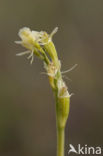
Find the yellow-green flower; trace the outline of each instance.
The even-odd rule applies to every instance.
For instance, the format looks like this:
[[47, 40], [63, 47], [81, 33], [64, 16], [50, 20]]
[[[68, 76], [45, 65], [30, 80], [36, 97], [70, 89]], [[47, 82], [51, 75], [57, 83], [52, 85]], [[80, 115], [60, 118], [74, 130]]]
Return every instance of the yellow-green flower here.
[[29, 28], [25, 27], [21, 29], [20, 30], [18, 34], [21, 39], [21, 41], [14, 41], [18, 44], [20, 44], [27, 49], [27, 51], [19, 53], [18, 55], [17, 53], [17, 56], [21, 56], [26, 54], [30, 54], [28, 58], [29, 60], [31, 57], [31, 63], [32, 63], [34, 58], [34, 54], [38, 55], [39, 57], [43, 57], [39, 54], [45, 55], [44, 51], [43, 50], [42, 46], [46, 45], [50, 42], [52, 41], [52, 36], [56, 33], [58, 29], [57, 27], [53, 30], [51, 34], [49, 35], [44, 31], [39, 31], [41, 32], [35, 31], [31, 31]]

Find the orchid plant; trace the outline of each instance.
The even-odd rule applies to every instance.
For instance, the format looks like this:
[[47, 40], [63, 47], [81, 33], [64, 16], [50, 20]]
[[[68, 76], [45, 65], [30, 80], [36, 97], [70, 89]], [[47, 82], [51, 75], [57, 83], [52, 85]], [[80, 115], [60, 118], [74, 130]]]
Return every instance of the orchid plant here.
[[[53, 30], [51, 34], [46, 33], [48, 32], [43, 31], [37, 32], [39, 31], [31, 31], [29, 28], [25, 27], [21, 29], [20, 30], [18, 34], [21, 39], [21, 41], [16, 41], [16, 43], [21, 45], [27, 49], [25, 52], [18, 53], [17, 56], [29, 55], [28, 56], [27, 58], [30, 59], [30, 63], [32, 64], [34, 59], [34, 56], [36, 56], [41, 60], [43, 61], [44, 67], [48, 76], [50, 85], [53, 91], [55, 97], [56, 103], [56, 118], [57, 136], [57, 156], [64, 156], [64, 151], [65, 133], [65, 128], [68, 116], [69, 115], [70, 101], [71, 94], [69, 94], [68, 89], [65, 82], [64, 82], [61, 70], [61, 63], [59, 59], [58, 58], [57, 52], [54, 44], [52, 40], [53, 36], [57, 31], [58, 29], [57, 27]], [[73, 69], [75, 66], [74, 67], [67, 71], [65, 72], [67, 72]]]

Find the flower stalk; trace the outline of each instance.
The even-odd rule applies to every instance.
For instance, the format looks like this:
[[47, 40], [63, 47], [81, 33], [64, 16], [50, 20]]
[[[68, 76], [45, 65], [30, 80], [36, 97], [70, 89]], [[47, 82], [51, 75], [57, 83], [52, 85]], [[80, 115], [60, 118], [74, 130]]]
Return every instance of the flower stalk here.
[[67, 87], [62, 77], [61, 66], [60, 60], [58, 58], [57, 52], [54, 44], [52, 40], [53, 35], [57, 32], [58, 28], [55, 28], [50, 35], [43, 31], [39, 32], [35, 31], [31, 31], [30, 29], [25, 27], [25, 28], [20, 29], [19, 34], [20, 39], [21, 37], [21, 41], [16, 41], [17, 44], [20, 44], [28, 50], [28, 51], [17, 54], [18, 56], [27, 55], [29, 54], [28, 59], [31, 59], [31, 65], [34, 59], [34, 56], [36, 56], [42, 60], [44, 65], [44, 67], [48, 76], [50, 85], [52, 89], [55, 96], [56, 102], [56, 116], [57, 134], [57, 156], [64, 156], [64, 151], [65, 133], [65, 128], [69, 113], [70, 101], [70, 96], [71, 96], [68, 91]]

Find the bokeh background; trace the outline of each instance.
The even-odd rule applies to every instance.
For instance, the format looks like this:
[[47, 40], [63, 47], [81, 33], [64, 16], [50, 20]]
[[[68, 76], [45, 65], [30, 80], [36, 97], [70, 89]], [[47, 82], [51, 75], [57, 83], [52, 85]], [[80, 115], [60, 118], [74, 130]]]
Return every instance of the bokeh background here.
[[0, 0], [0, 156], [35, 156], [33, 155], [44, 156], [48, 155], [52, 156], [56, 155], [56, 148], [55, 103], [52, 91], [49, 85], [47, 76], [40, 73], [44, 71], [42, 62], [36, 58], [31, 67], [26, 57], [16, 57], [16, 53], [26, 51], [20, 46], [15, 44], [14, 41], [19, 39], [17, 34], [19, 29], [25, 26], [29, 27], [34, 30], [44, 30], [50, 33], [56, 26], [60, 27], [58, 33], [54, 36], [53, 40], [55, 44], [62, 63], [62, 71], [69, 69], [75, 64], [79, 64], [76, 69], [66, 74], [66, 75], [70, 80], [64, 78], [68, 86], [70, 92], [76, 93], [71, 98], [71, 106], [69, 119], [66, 128], [66, 134], [65, 155], [67, 156], [70, 142], [76, 147], [78, 144], [92, 146], [103, 146], [103, 1], [101, 0], [23, 0]]

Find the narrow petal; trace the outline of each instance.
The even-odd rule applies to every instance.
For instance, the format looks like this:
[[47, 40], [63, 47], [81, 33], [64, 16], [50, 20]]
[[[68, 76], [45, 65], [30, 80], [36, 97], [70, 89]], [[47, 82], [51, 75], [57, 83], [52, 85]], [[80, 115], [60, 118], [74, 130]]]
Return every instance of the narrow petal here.
[[67, 73], [71, 71], [77, 67], [77, 64], [74, 65], [74, 66], [69, 69], [60, 73], [64, 74]]
[[31, 52], [29, 51], [24, 51], [26, 52], [22, 52], [15, 55], [18, 56], [22, 56], [26, 54], [29, 54]]
[[16, 44], [22, 44], [22, 41], [15, 41]]
[[57, 28], [53, 28], [55, 29], [51, 32], [50, 37], [52, 38], [53, 35], [58, 31], [58, 27], [55, 27]]
[[34, 59], [34, 55], [33, 54], [30, 62], [30, 64], [32, 64]]
[[29, 59], [33, 56], [33, 52], [31, 52], [31, 54], [26, 58]]

